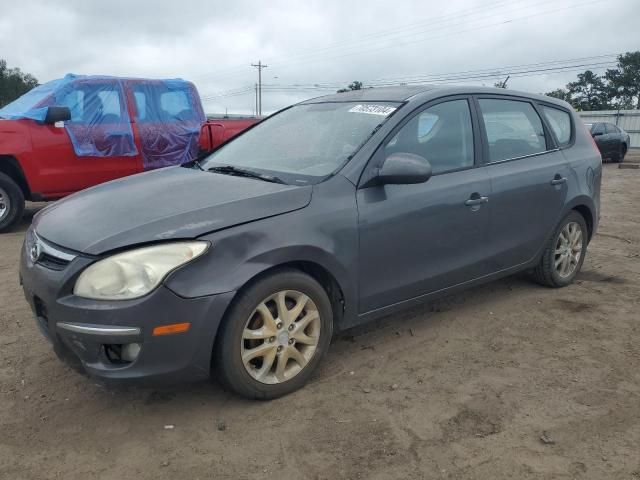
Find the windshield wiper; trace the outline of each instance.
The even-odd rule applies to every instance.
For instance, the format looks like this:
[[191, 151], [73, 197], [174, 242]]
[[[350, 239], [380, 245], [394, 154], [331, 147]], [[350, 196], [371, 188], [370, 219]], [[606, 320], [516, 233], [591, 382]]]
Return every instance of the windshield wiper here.
[[216, 166], [208, 168], [207, 171], [224, 174], [240, 176], [249, 178], [253, 178], [269, 182], [275, 183], [286, 184], [283, 180], [277, 177], [272, 175], [262, 174], [251, 170], [240, 168], [230, 165], [226, 165], [222, 166]]
[[206, 171], [205, 170], [200, 163], [198, 159], [195, 159], [192, 161], [194, 166], [196, 166], [199, 170], [204, 171]]

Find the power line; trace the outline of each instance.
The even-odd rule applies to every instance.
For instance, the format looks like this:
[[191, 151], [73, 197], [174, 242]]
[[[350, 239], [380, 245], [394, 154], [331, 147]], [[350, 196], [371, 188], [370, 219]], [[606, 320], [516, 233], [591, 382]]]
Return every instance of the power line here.
[[[523, 77], [543, 74], [547, 74], [586, 68], [602, 68], [613, 67], [617, 65], [613, 60], [605, 60], [615, 58], [619, 54], [608, 54], [589, 57], [584, 57], [516, 65], [433, 74], [426, 74], [396, 77], [390, 77], [383, 79], [363, 82], [366, 87], [377, 87], [407, 84], [464, 82], [466, 81], [496, 78], [504, 78], [505, 74], [514, 77]], [[340, 88], [346, 82], [328, 82], [324, 83], [304, 84], [262, 84], [263, 89], [271, 91], [328, 91]], [[245, 95], [253, 91], [254, 87], [250, 85], [236, 89], [221, 92], [215, 95], [206, 95], [202, 97], [203, 101], [208, 101], [220, 98], [225, 98]], [[586, 60], [603, 60], [599, 61], [586, 62]]]
[[[366, 42], [370, 39], [393, 36], [407, 36], [409, 30], [432, 25], [437, 25], [437, 29], [446, 29], [456, 25], [447, 25], [443, 23], [459, 20], [471, 16], [475, 16], [474, 21], [478, 20], [478, 15], [493, 16], [492, 10], [502, 9], [500, 13], [505, 13], [505, 8], [500, 8], [506, 6], [506, 13], [513, 13], [524, 7], [531, 8], [556, 0], [546, 0], [533, 4], [529, 4], [524, 0], [502, 0], [494, 3], [439, 16], [408, 24], [359, 36], [358, 40], [336, 42], [319, 48], [283, 56], [272, 57], [270, 63], [285, 60], [279, 65], [292, 63], [292, 59], [317, 55], [328, 50], [338, 49], [342, 50], [351, 48], [355, 45]], [[199, 79], [210, 80], [227, 76], [231, 73], [241, 71], [243, 67], [238, 65]], [[524, 1], [524, 5], [517, 5], [519, 1]], [[508, 11], [511, 7], [515, 7], [513, 12]]]
[[[480, 13], [477, 12], [478, 8], [434, 18], [427, 21], [423, 21], [413, 25], [423, 26], [433, 24], [438, 26], [431, 29], [411, 33], [402, 31], [396, 33], [385, 31], [369, 34], [373, 36], [396, 36], [392, 40], [408, 39], [404, 42], [382, 45], [369, 46], [374, 48], [361, 49], [356, 45], [365, 41], [364, 35], [361, 39], [351, 42], [340, 42], [332, 46], [292, 55], [288, 57], [272, 57], [271, 65], [281, 68], [301, 63], [315, 62], [323, 60], [327, 60], [383, 50], [450, 36], [507, 24], [597, 2], [597, 0], [584, 1], [565, 6], [536, 12], [517, 17], [510, 17], [496, 22], [472, 25], [468, 28], [451, 31], [451, 28], [462, 26], [466, 21], [458, 21], [473, 14], [473, 21], [484, 20], [496, 16], [489, 11], [501, 7], [505, 2], [499, 2], [482, 7]], [[514, 5], [512, 1], [506, 10], [502, 8], [500, 13], [508, 13], [512, 15], [541, 5], [550, 3], [555, 0], [545, 0], [534, 4]], [[328, 56], [326, 50], [340, 48], [340, 53]], [[433, 34], [439, 30], [448, 30], [435, 36]], [[281, 63], [277, 63], [279, 58], [285, 59]], [[391, 30], [397, 30], [402, 29], [399, 27]], [[422, 37], [409, 40], [413, 37]], [[375, 42], [384, 41], [382, 39]]]

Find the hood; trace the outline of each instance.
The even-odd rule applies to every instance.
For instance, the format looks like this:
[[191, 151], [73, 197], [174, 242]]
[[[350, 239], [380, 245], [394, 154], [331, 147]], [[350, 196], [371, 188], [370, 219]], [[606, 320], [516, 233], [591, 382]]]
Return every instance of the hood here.
[[194, 238], [213, 231], [303, 208], [310, 202], [312, 186], [292, 186], [239, 177], [177, 167], [172, 167], [140, 174], [103, 184], [70, 196], [41, 211], [34, 219], [34, 227], [39, 236], [62, 247], [93, 255], [137, 244], [162, 240]]
[[0, 118], [0, 155], [12, 155], [31, 150], [31, 144], [29, 128], [29, 122], [22, 120], [12, 120]]

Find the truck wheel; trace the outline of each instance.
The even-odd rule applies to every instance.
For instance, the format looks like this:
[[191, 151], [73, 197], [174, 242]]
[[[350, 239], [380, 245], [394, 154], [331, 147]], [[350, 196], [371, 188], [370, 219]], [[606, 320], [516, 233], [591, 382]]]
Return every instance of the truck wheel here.
[[586, 254], [588, 233], [586, 223], [582, 215], [576, 211], [571, 211], [560, 223], [552, 237], [548, 242], [538, 265], [534, 271], [534, 277], [537, 282], [543, 285], [557, 288], [566, 286], [572, 283], [581, 268]]
[[333, 323], [331, 303], [325, 290], [316, 280], [300, 271], [292, 269], [283, 269], [270, 274], [251, 284], [237, 296], [218, 334], [214, 356], [214, 367], [223, 386], [247, 398], [265, 400], [283, 396], [303, 386], [313, 372], [328, 349], [331, 340]]
[[6, 232], [14, 225], [21, 220], [25, 205], [24, 195], [21, 189], [13, 179], [5, 174], [0, 172], [0, 233]]

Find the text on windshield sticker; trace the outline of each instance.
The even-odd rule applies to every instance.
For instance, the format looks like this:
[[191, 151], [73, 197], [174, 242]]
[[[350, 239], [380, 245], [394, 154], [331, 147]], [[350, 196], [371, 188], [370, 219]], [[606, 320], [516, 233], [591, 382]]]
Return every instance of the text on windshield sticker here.
[[397, 108], [392, 106], [386, 105], [364, 104], [358, 104], [350, 109], [349, 112], [356, 113], [360, 113], [371, 114], [376, 115], [387, 116], [393, 112]]

